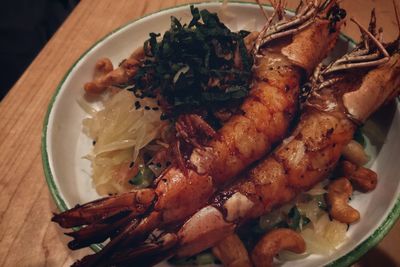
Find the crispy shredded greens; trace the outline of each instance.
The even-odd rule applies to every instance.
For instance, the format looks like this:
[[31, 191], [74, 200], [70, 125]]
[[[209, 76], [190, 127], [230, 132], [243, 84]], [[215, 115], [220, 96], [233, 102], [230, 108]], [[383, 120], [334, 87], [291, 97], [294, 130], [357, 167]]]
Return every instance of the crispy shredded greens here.
[[248, 94], [252, 63], [252, 58], [247, 51], [243, 39], [248, 33], [244, 31], [236, 33], [229, 30], [219, 19], [217, 15], [206, 10], [200, 10], [191, 6], [192, 19], [188, 25], [183, 24], [175, 17], [171, 16], [171, 27], [158, 42], [160, 34], [150, 33], [150, 38], [144, 43], [145, 59], [134, 78], [135, 86], [134, 90], [135, 94], [145, 97], [155, 97], [160, 95], [166, 102], [169, 107], [169, 115], [173, 117], [186, 110], [200, 108], [209, 108], [224, 104], [229, 101], [242, 99]]

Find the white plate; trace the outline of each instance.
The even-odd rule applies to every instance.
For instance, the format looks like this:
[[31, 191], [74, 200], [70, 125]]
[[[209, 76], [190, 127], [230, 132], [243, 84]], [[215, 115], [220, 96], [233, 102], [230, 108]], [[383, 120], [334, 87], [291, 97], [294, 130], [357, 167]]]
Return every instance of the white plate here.
[[[92, 186], [90, 176], [91, 171], [89, 161], [82, 158], [91, 148], [93, 142], [82, 133], [82, 119], [87, 116], [77, 103], [77, 99], [83, 95], [83, 84], [91, 80], [95, 62], [102, 57], [109, 57], [115, 65], [124, 59], [137, 47], [141, 45], [148, 37], [149, 32], [163, 32], [169, 28], [171, 14], [185, 22], [191, 21], [190, 7], [186, 5], [161, 11], [132, 22], [118, 29], [99, 41], [80, 57], [67, 73], [59, 85], [49, 105], [48, 111], [44, 124], [42, 142], [42, 153], [44, 170], [49, 188], [57, 205], [61, 211], [68, 209], [79, 203], [84, 203], [99, 197]], [[329, 264], [337, 266], [348, 265], [356, 260], [369, 249], [379, 242], [398, 218], [400, 211], [400, 202], [398, 198], [400, 191], [399, 167], [400, 145], [398, 138], [400, 131], [400, 110], [397, 103], [387, 110], [390, 116], [385, 116], [386, 120], [380, 127], [380, 136], [385, 140], [384, 144], [373, 145], [377, 140], [372, 139], [368, 148], [374, 155], [369, 165], [379, 174], [378, 187], [373, 192], [366, 194], [358, 194], [350, 203], [361, 212], [361, 221], [349, 228], [347, 241], [337, 252], [330, 256], [323, 256], [313, 255], [301, 260], [286, 262], [282, 266], [319, 266]], [[260, 29], [265, 20], [256, 5], [248, 3], [230, 3], [228, 11], [236, 15], [234, 19], [227, 19], [223, 21], [232, 29]], [[345, 53], [351, 46], [350, 39], [342, 36], [336, 48], [336, 53]], [[204, 3], [195, 6], [216, 12], [221, 4], [218, 3]]]

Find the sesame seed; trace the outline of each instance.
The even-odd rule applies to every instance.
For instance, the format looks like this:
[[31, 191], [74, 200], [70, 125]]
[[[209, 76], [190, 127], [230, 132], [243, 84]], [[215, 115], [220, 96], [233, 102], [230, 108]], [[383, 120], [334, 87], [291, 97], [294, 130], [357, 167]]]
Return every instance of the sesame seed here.
[[139, 101], [136, 101], [135, 104], [135, 108], [138, 109], [142, 106], [141, 105]]
[[168, 118], [168, 116], [167, 115], [163, 113], [162, 115], [161, 113], [160, 120], [167, 120]]
[[160, 109], [158, 108], [160, 107], [153, 107], [152, 110], [156, 110], [155, 111]]
[[148, 106], [143, 107], [146, 109], [144, 110], [148, 110], [152, 109]]

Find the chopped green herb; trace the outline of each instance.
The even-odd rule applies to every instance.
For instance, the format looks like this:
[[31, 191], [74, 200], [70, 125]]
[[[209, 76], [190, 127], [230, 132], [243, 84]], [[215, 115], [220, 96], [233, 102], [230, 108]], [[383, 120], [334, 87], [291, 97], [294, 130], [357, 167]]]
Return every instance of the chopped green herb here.
[[338, 4], [335, 4], [329, 9], [327, 13], [327, 17], [330, 21], [329, 23], [329, 27], [330, 33], [332, 33], [336, 31], [336, 24], [340, 21], [346, 17], [346, 12], [345, 10], [340, 8]]
[[318, 204], [318, 207], [323, 210], [327, 211], [328, 209], [324, 194], [320, 194], [322, 195], [317, 195], [313, 197], [316, 199], [316, 200]]
[[299, 211], [296, 206], [293, 206], [290, 210], [288, 214], [288, 217], [287, 221], [288, 227], [294, 230], [299, 229], [300, 219], [301, 219], [301, 215]]
[[260, 217], [258, 225], [257, 225], [259, 229], [255, 228], [254, 229], [256, 233], [258, 229], [259, 234], [260, 233], [264, 233], [267, 231], [269, 231], [282, 225], [282, 224], [285, 220], [286, 214], [283, 214], [280, 210], [276, 210]]
[[[159, 34], [150, 33], [150, 37], [144, 44], [146, 58], [134, 77], [135, 87], [135, 94], [147, 96], [160, 94], [167, 101], [169, 117], [174, 117], [187, 110], [200, 109], [211, 110], [211, 108], [217, 108], [234, 100], [240, 100], [247, 96], [249, 88], [249, 83], [253, 61], [246, 48], [243, 39], [249, 32], [242, 31], [238, 33], [232, 32], [219, 20], [217, 14], [191, 6], [192, 19], [188, 25], [183, 24], [176, 18], [172, 16], [170, 29], [164, 33], [162, 40], [158, 41]], [[239, 60], [234, 59], [238, 53]]]
[[153, 172], [148, 167], [143, 165], [139, 165], [139, 170], [137, 174], [131, 179], [129, 181], [130, 184], [134, 185], [138, 188], [145, 188], [151, 185], [155, 177]]
[[288, 217], [286, 223], [287, 223], [287, 227], [292, 229], [295, 230], [300, 230], [311, 221], [305, 216], [301, 215], [296, 205], [292, 207], [288, 214]]
[[364, 136], [363, 135], [361, 128], [360, 127], [356, 129], [354, 136], [354, 140], [355, 140], [359, 143], [365, 148], [366, 144], [366, 141]]

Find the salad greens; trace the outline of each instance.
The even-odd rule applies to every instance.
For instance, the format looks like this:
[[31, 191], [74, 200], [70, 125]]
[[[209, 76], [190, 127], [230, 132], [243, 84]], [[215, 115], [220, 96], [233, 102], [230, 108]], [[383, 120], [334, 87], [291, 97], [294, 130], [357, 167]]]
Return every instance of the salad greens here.
[[129, 183], [136, 186], [136, 188], [145, 188], [151, 185], [155, 177], [155, 176], [152, 170], [147, 166], [141, 164], [139, 167], [138, 173], [132, 178], [129, 181]]
[[169, 264], [170, 263], [178, 266], [195, 265], [217, 264], [220, 263], [218, 259], [213, 255], [210, 249], [207, 250], [190, 257], [186, 257], [178, 259], [176, 258], [172, 258], [169, 260]]

